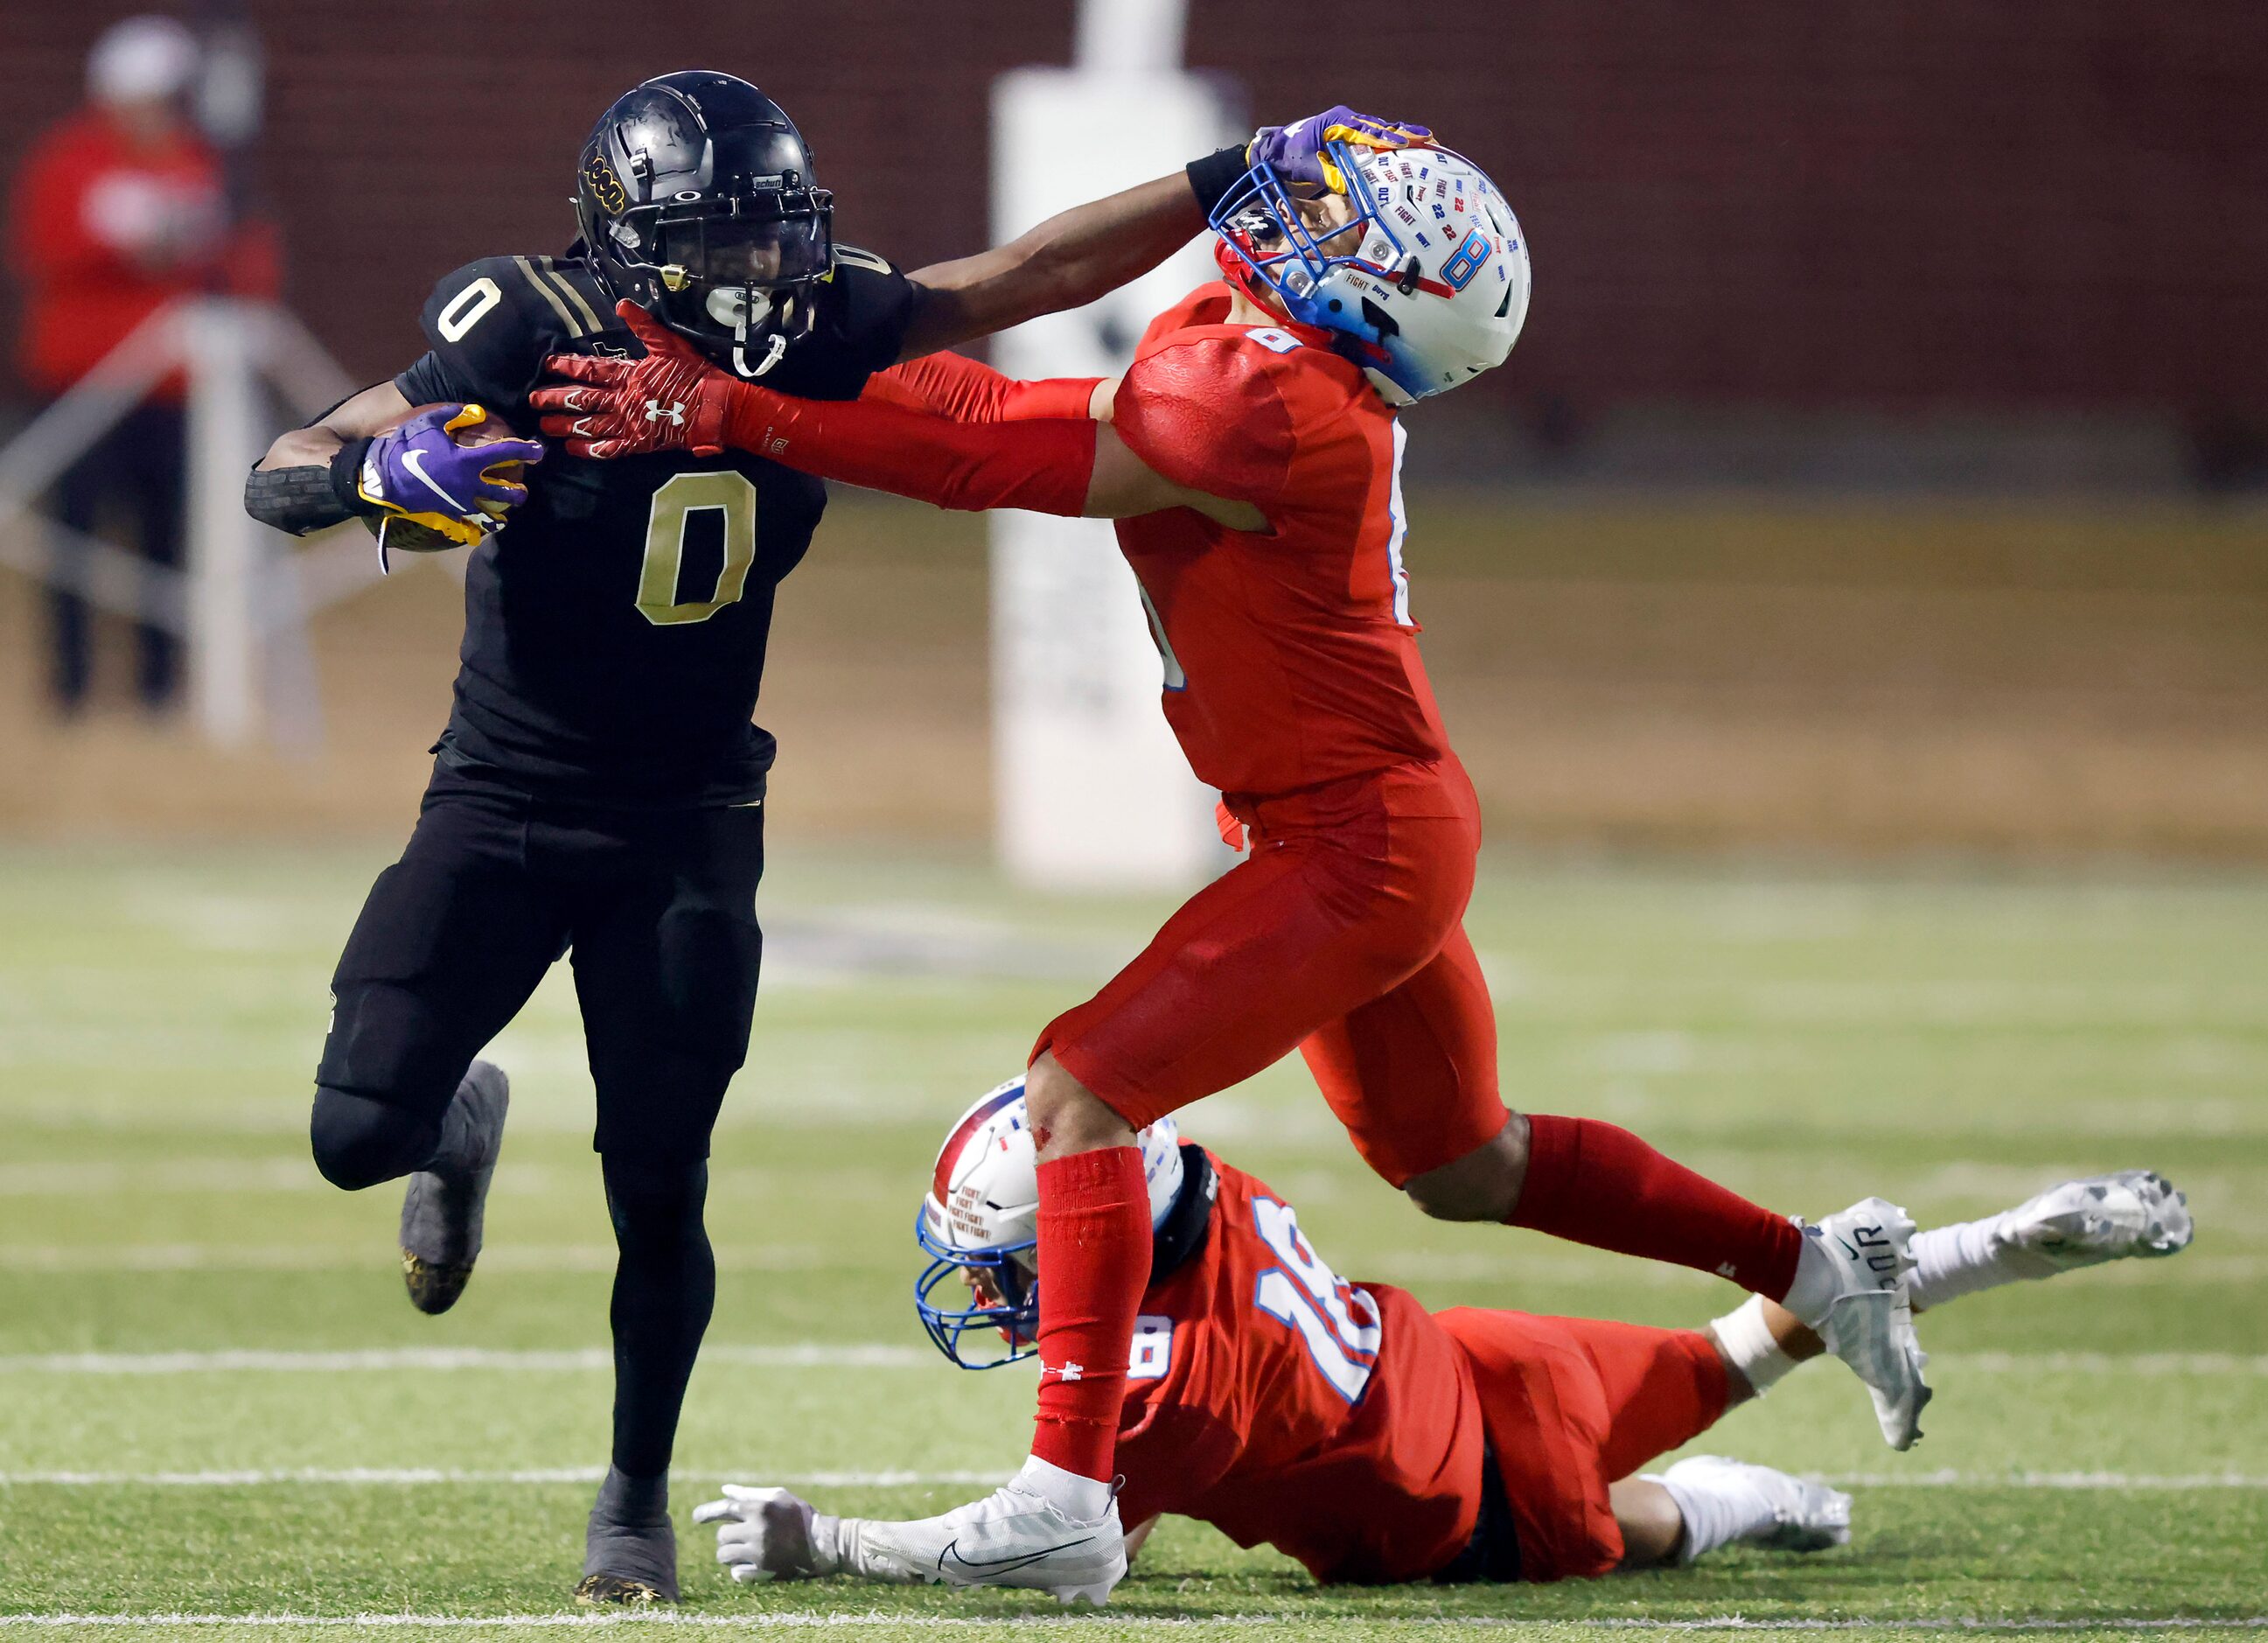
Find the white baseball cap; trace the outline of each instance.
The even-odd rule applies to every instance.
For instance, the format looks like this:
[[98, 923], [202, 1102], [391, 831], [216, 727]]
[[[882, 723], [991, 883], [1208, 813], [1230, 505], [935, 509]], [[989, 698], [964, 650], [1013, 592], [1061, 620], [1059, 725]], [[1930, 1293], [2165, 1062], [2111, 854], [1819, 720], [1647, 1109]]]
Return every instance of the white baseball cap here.
[[159, 15], [141, 15], [121, 21], [104, 33], [89, 55], [88, 91], [92, 100], [106, 104], [142, 102], [176, 96], [187, 89], [198, 70], [199, 50], [195, 35], [177, 19]]

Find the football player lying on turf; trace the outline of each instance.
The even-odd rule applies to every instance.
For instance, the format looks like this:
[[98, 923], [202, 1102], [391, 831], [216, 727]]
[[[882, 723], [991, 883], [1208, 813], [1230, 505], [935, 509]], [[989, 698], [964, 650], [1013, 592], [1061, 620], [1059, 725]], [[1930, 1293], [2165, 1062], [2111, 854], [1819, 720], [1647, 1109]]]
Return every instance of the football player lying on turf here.
[[1493, 1010], [1462, 919], [1476, 876], [1479, 807], [1441, 722], [1419, 653], [1403, 568], [1398, 408], [1468, 380], [1505, 359], [1526, 314], [1530, 274], [1517, 222], [1494, 185], [1468, 159], [1432, 145], [1383, 151], [1333, 141], [1322, 155], [1263, 146], [1207, 185], [1224, 282], [1205, 285], [1152, 324], [1123, 379], [1015, 383], [966, 361], [934, 358], [896, 372], [857, 403], [819, 404], [733, 380], [635, 312], [644, 359], [554, 358], [557, 385], [531, 397], [573, 456], [725, 448], [944, 505], [1109, 516], [1139, 582], [1164, 664], [1164, 710], [1198, 777], [1217, 790], [1247, 859], [1197, 894], [1100, 994], [1047, 1026], [1034, 1049], [1027, 1094], [1039, 1147], [1037, 1248], [1051, 1278], [1037, 1324], [1042, 1369], [1033, 1458], [1018, 1484], [943, 1527], [939, 1546], [980, 1533], [1001, 1561], [955, 1577], [1103, 1595], [1123, 1566], [1109, 1483], [1127, 1358], [1151, 1259], [1138, 1130], [1299, 1050], [1366, 1162], [1434, 1217], [1522, 1225], [1592, 1246], [1698, 1267], [1785, 1305], [1867, 1382], [1887, 1440], [1910, 1447], [1928, 1392], [1901, 1283], [1911, 1222], [1874, 1198], [1804, 1231], [1673, 1162], [1622, 1128], [1589, 1120], [1510, 1114], [1498, 1095]]
[[[1822, 1349], [1786, 1309], [1757, 1296], [1700, 1331], [1464, 1308], [1432, 1314], [1401, 1289], [1339, 1278], [1320, 1256], [1278, 1193], [1177, 1134], [1167, 1117], [1138, 1136], [1153, 1253], [1130, 1359], [1116, 1452], [1129, 1556], [1167, 1512], [1209, 1521], [1242, 1546], [1271, 1544], [1325, 1582], [1551, 1580], [1691, 1560], [1731, 1543], [1811, 1551], [1849, 1539], [1850, 1497], [1772, 1469], [1704, 1455], [1683, 1459], [1659, 1475], [1634, 1475]], [[1044, 1262], [1035, 1268], [1036, 1159], [1019, 1079], [978, 1101], [948, 1135], [915, 1228], [930, 1261], [917, 1284], [916, 1308], [939, 1349], [961, 1367], [988, 1367], [1032, 1354]], [[2131, 1256], [2169, 1256], [2191, 1240], [2184, 1198], [2154, 1174], [2131, 1171], [2057, 1186], [2004, 1214], [1918, 1234], [1915, 1306]], [[940, 1556], [921, 1526], [828, 1516], [784, 1490], [731, 1486], [696, 1518], [719, 1523], [718, 1556], [740, 1580], [845, 1574], [881, 1580], [954, 1580], [1004, 1551], [974, 1525]]]

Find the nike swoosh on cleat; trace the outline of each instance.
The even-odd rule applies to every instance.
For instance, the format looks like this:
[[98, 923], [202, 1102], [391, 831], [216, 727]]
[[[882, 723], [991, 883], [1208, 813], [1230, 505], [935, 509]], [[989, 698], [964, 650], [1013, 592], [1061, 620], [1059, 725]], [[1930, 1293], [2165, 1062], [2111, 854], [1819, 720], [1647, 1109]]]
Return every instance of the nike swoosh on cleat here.
[[939, 1559], [939, 1567], [942, 1570], [946, 1567], [948, 1558], [963, 1569], [1004, 1573], [1035, 1564], [1057, 1552], [1067, 1551], [1090, 1543], [1095, 1538], [1091, 1536], [1071, 1542], [1059, 1544], [1034, 1553], [995, 1560], [970, 1560], [957, 1552], [957, 1537], [941, 1551]]

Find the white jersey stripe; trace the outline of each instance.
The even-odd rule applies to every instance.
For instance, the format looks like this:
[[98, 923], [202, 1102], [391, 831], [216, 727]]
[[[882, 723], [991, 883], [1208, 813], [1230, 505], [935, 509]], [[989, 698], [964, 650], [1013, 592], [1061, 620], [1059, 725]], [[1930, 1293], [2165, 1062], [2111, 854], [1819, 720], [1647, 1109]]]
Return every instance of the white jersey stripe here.
[[1411, 625], [1409, 582], [1403, 555], [1407, 518], [1403, 492], [1402, 472], [1406, 443], [1406, 429], [1397, 416], [1392, 422], [1393, 453], [1389, 499], [1391, 530], [1387, 549], [1393, 586], [1393, 610], [1395, 622], [1403, 626]]

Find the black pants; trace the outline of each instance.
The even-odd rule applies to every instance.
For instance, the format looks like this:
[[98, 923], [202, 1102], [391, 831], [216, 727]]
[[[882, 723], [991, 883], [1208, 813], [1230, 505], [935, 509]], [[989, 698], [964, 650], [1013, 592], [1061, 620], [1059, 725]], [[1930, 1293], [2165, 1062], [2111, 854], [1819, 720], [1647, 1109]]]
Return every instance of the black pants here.
[[596, 1149], [614, 1160], [661, 1165], [703, 1160], [725, 1087], [744, 1060], [762, 950], [753, 900], [762, 867], [762, 810], [756, 806], [642, 813], [568, 807], [497, 792], [438, 770], [408, 848], [375, 881], [335, 973], [333, 1016], [317, 1082], [437, 1123], [472, 1057], [515, 1016], [555, 960], [570, 950], [597, 1098]]
[[666, 1473], [683, 1396], [713, 1305], [716, 1269], [702, 1219], [711, 1133], [727, 1084], [744, 1059], [762, 950], [753, 902], [763, 861], [759, 806], [634, 813], [546, 803], [470, 782], [441, 768], [403, 856], [376, 880], [338, 965], [311, 1132], [320, 1168], [337, 1184], [358, 1189], [419, 1168], [441, 1134], [441, 1119], [472, 1057], [516, 1014], [563, 949], [571, 952], [598, 1103], [595, 1139], [620, 1256], [610, 1308], [616, 1370], [612, 1463], [626, 1477], [652, 1480]]
[[[105, 516], [122, 511], [131, 519], [136, 549], [153, 564], [178, 568], [182, 558], [186, 463], [184, 413], [178, 405], [144, 404], [129, 412], [63, 474], [56, 487], [55, 516], [69, 529], [91, 535]], [[50, 590], [50, 689], [56, 704], [68, 711], [83, 704], [92, 682], [89, 606], [71, 587], [68, 574], [85, 556], [77, 542], [57, 542], [53, 551], [65, 578]], [[170, 704], [178, 690], [180, 646], [173, 631], [143, 623], [136, 628], [136, 688], [144, 704], [155, 708]]]

